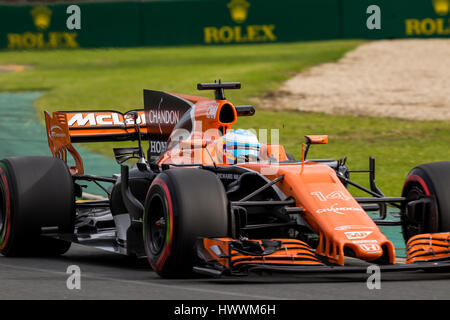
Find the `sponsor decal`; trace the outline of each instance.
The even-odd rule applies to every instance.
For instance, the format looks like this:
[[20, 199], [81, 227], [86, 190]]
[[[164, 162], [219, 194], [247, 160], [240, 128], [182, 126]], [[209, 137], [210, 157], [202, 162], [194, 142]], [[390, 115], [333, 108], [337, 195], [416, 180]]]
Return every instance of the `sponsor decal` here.
[[51, 138], [51, 139], [56, 138], [65, 138], [66, 136], [66, 135], [63, 130], [63, 129], [58, 126], [51, 126], [50, 131], [49, 129], [49, 134]]
[[249, 6], [250, 8], [250, 3], [245, 0], [231, 0], [227, 5], [228, 9], [229, 8], [232, 20], [237, 23], [244, 23], [247, 18], [248, 12]]
[[320, 192], [311, 192], [310, 194], [316, 197], [321, 201], [324, 202], [328, 200], [336, 200], [338, 199], [346, 201], [352, 198], [344, 193], [345, 192], [339, 191], [334, 191], [329, 194], [325, 196], [322, 192], [318, 191]]
[[362, 250], [370, 252], [378, 251], [381, 250], [379, 245], [377, 244], [360, 244], [359, 246]]
[[433, 8], [436, 15], [441, 17], [428, 17], [423, 19], [419, 19], [413, 18], [405, 20], [405, 31], [406, 35], [411, 36], [416, 36], [420, 35], [424, 36], [443, 35], [450, 35], [450, 18], [448, 17], [450, 9], [450, 0], [429, 0]]
[[450, 0], [433, 0], [433, 7], [436, 13], [437, 14], [441, 16], [445, 16], [449, 13], [450, 9]]
[[40, 49], [69, 48], [78, 48], [79, 45], [76, 39], [78, 33], [72, 32], [50, 32], [46, 33], [38, 32], [26, 32], [22, 34], [12, 33], [7, 34], [8, 44], [8, 49]]
[[274, 33], [275, 25], [250, 25], [245, 27], [237, 26], [224, 26], [219, 28], [215, 27], [204, 27], [204, 42], [208, 44], [219, 43], [229, 43], [252, 42], [273, 42], [277, 40], [277, 38]]
[[363, 212], [365, 211], [361, 208], [353, 207], [334, 207], [338, 205], [337, 203], [333, 204], [330, 208], [324, 208], [316, 210], [316, 213], [335, 213], [343, 215], [346, 212]]
[[[75, 126], [79, 127], [92, 126], [100, 126], [104, 125], [108, 126], [117, 125], [130, 125], [134, 124], [134, 119], [128, 119], [123, 122], [123, 117], [121, 114], [113, 112], [106, 113], [102, 112], [93, 112], [91, 113], [83, 113], [67, 114], [68, 120], [68, 126], [71, 127]], [[137, 124], [145, 124], [145, 115], [141, 111], [136, 121]]]
[[[177, 125], [184, 114], [192, 107], [191, 103], [183, 99], [168, 93], [150, 90], [144, 90], [144, 105], [147, 128], [158, 128], [160, 134], [158, 138], [160, 141], [163, 136], [166, 141], [176, 125]], [[186, 126], [185, 122], [185, 126], [181, 128], [189, 130]]]
[[360, 229], [375, 229], [375, 227], [366, 226], [360, 225], [347, 225], [343, 226], [335, 227], [334, 230], [343, 230]]
[[32, 18], [35, 25], [39, 30], [44, 30], [48, 28], [50, 26], [51, 18], [52, 11], [47, 7], [43, 6], [36, 6], [38, 7], [34, 7], [31, 11]]
[[204, 42], [208, 44], [223, 43], [257, 42], [272, 42], [277, 40], [275, 33], [275, 24], [249, 25], [243, 26], [239, 24], [245, 23], [247, 19], [249, 9], [251, 5], [247, 0], [231, 0], [227, 5], [232, 21], [237, 24], [218, 27], [213, 26], [205, 27], [204, 30]]
[[149, 143], [148, 156], [150, 161], [157, 160], [168, 148], [169, 137], [172, 135], [171, 140], [173, 141], [177, 140], [181, 137], [185, 139], [190, 136], [193, 124], [192, 117], [183, 118], [184, 115], [192, 115], [194, 105], [187, 100], [172, 94], [164, 92], [144, 89], [144, 106], [147, 131], [149, 132]]
[[352, 232], [344, 232], [344, 233], [349, 240], [356, 239], [364, 239], [374, 231], [354, 231]]
[[173, 125], [177, 123], [179, 121], [180, 117], [180, 111], [172, 110], [154, 110], [150, 109], [149, 111], [148, 109], [148, 119], [149, 123], [154, 124], [158, 124]]
[[376, 240], [352, 240], [354, 241], [350, 241], [355, 244], [368, 243], [378, 243], [378, 241]]
[[219, 179], [230, 180], [237, 180], [240, 176], [239, 174], [225, 173], [218, 173], [216, 174]]
[[10, 49], [37, 49], [60, 48], [78, 48], [79, 45], [76, 39], [78, 33], [74, 32], [47, 32], [44, 30], [48, 29], [51, 24], [51, 17], [52, 13], [51, 9], [45, 6], [36, 6], [30, 11], [30, 15], [37, 30], [38, 31], [28, 31], [20, 34], [18, 33], [7, 33], [8, 47]]
[[207, 107], [206, 113], [206, 117], [209, 119], [215, 119], [216, 117], [217, 112], [219, 105], [217, 103], [213, 103]]
[[152, 153], [156, 154], [160, 154], [166, 151], [167, 149], [167, 142], [165, 141], [150, 141], [149, 143], [150, 149], [148, 150]]

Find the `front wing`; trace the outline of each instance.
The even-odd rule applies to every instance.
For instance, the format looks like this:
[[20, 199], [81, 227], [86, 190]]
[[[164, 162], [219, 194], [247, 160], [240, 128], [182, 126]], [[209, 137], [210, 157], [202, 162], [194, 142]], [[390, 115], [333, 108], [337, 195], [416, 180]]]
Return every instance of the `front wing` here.
[[[361, 262], [355, 259], [352, 265], [341, 266], [332, 264], [324, 257], [319, 255], [307, 244], [299, 240], [289, 239], [254, 240], [242, 239], [238, 240], [229, 238], [203, 238], [198, 240], [196, 247], [198, 262], [193, 271], [198, 273], [216, 277], [224, 275], [247, 275], [251, 273], [289, 273], [302, 274], [325, 273], [366, 273], [370, 262]], [[385, 272], [429, 270], [444, 272], [450, 272], [450, 250], [444, 254], [441, 250], [435, 250], [436, 256], [432, 256], [432, 248], [424, 260], [412, 260], [408, 255], [406, 259], [407, 263], [383, 264], [379, 265], [380, 271]], [[450, 233], [433, 235], [440, 240], [439, 245], [446, 239], [448, 246], [450, 243]], [[418, 238], [424, 238], [421, 234]], [[414, 252], [413, 249], [407, 252]]]

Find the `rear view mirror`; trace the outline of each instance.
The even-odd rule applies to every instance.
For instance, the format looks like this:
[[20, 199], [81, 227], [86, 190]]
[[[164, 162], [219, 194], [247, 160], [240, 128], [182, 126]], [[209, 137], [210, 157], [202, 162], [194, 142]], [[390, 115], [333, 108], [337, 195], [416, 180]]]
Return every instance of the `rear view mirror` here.
[[328, 142], [328, 135], [307, 135], [305, 136], [306, 142], [306, 149], [303, 144], [302, 149], [302, 163], [306, 159], [309, 149], [312, 144], [327, 144]]

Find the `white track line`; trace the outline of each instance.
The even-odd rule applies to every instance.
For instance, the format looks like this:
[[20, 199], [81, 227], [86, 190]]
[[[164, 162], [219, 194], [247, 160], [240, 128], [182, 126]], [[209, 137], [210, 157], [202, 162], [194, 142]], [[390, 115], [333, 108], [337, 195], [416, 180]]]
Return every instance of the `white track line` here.
[[[130, 284], [147, 286], [151, 286], [172, 289], [178, 289], [197, 292], [231, 296], [237, 297], [250, 298], [264, 300], [284, 300], [278, 297], [265, 296], [232, 292], [226, 291], [221, 291], [209, 289], [194, 288], [190, 287], [175, 285], [169, 285], [156, 283], [149, 281], [126, 280], [100, 276], [91, 275], [89, 274], [83, 273], [82, 277], [97, 280], [111, 281]], [[19, 266], [0, 263], [0, 266], [15, 269], [20, 269], [28, 271], [40, 272], [68, 276], [66, 272], [55, 271], [53, 270], [36, 268]]]

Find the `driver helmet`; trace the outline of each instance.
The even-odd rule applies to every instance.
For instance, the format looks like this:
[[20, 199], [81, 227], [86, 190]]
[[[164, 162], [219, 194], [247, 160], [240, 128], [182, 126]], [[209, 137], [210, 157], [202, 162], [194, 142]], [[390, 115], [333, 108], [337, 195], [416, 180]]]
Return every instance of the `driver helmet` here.
[[221, 138], [223, 139], [225, 155], [228, 161], [228, 163], [233, 164], [252, 161], [254, 159], [256, 160], [259, 154], [260, 144], [255, 134], [249, 130], [241, 129], [234, 130], [230, 130]]

